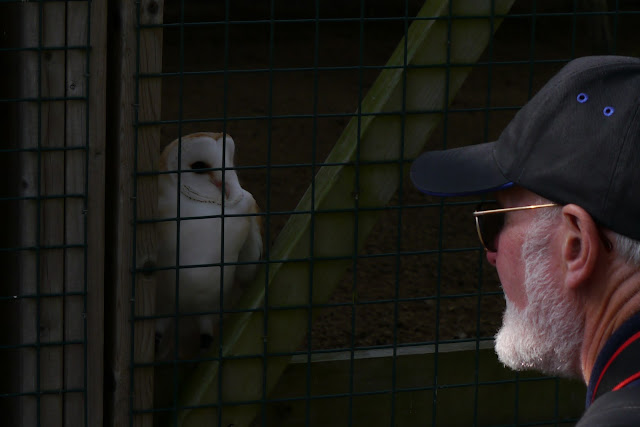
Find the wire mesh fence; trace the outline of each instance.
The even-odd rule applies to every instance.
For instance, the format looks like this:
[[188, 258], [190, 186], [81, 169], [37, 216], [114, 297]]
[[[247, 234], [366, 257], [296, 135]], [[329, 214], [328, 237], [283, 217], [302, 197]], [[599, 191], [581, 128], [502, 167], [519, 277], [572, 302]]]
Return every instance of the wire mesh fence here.
[[[3, 172], [1, 200], [3, 213], [2, 250], [3, 277], [0, 296], [3, 325], [0, 342], [0, 359], [2, 363], [2, 388], [0, 392], [4, 425], [89, 425], [97, 416], [95, 385], [102, 372], [102, 255], [100, 246], [103, 209], [102, 190], [94, 179], [104, 179], [104, 169], [94, 155], [101, 150], [102, 140], [96, 144], [95, 135], [105, 130], [101, 126], [104, 120], [90, 110], [101, 105], [93, 96], [99, 96], [100, 85], [90, 79], [92, 68], [101, 60], [101, 37], [91, 38], [92, 12], [90, 1], [65, 2], [1, 3], [2, 39], [0, 53], [3, 72], [0, 99], [4, 136], [0, 155]], [[90, 329], [98, 339], [89, 342]]]
[[493, 335], [500, 325], [504, 301], [496, 273], [485, 263], [470, 213], [479, 201], [471, 198], [444, 200], [419, 194], [408, 181], [407, 168], [420, 151], [493, 141], [519, 108], [565, 63], [578, 56], [609, 53], [638, 56], [640, 8], [632, 1], [406, 1], [389, 4], [363, 1], [113, 1], [91, 1], [1, 2], [4, 33], [0, 53], [6, 74], [0, 96], [7, 139], [0, 152], [5, 175], [0, 196], [7, 228], [2, 237], [4, 279], [0, 298], [5, 325], [0, 342], [4, 381], [0, 399], [12, 425], [245, 425], [249, 426], [402, 425], [572, 425], [583, 410], [584, 387], [578, 383], [502, 368], [492, 350]]

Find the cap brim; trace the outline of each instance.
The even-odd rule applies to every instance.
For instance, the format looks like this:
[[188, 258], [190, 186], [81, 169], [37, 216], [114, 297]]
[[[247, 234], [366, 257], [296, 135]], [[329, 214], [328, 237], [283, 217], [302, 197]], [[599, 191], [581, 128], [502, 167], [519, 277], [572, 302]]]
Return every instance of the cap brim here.
[[417, 189], [424, 193], [436, 196], [458, 196], [471, 195], [497, 191], [512, 186], [513, 182], [506, 178], [501, 172], [494, 159], [493, 152], [495, 142], [490, 142], [470, 146], [440, 151], [432, 151], [424, 153], [412, 163], [410, 174], [412, 180]]

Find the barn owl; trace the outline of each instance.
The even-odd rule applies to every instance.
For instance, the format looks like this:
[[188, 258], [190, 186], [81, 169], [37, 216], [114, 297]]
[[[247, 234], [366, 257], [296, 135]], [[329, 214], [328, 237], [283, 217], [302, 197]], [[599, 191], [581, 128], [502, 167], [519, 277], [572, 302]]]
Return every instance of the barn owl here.
[[[162, 152], [159, 168], [161, 172], [158, 184], [158, 204], [159, 216], [166, 221], [158, 222], [158, 262], [160, 267], [180, 267], [160, 270], [156, 296], [156, 311], [160, 317], [156, 323], [156, 339], [159, 344], [174, 337], [164, 337], [178, 313], [207, 313], [195, 317], [195, 323], [205, 348], [210, 342], [219, 318], [221, 295], [226, 301], [235, 281], [246, 282], [253, 278], [257, 269], [257, 261], [262, 257], [262, 222], [258, 212], [258, 207], [252, 195], [241, 187], [234, 166], [235, 143], [229, 135], [202, 132], [188, 135], [172, 142]], [[180, 317], [179, 322], [185, 323], [194, 316]], [[178, 280], [179, 284], [177, 294], [175, 285]]]

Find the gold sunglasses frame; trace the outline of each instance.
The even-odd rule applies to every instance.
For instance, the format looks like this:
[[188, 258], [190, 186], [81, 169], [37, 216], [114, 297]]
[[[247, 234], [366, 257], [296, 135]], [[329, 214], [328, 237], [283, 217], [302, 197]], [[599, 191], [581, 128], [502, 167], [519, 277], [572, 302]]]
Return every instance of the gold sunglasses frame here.
[[476, 224], [476, 230], [481, 243], [485, 250], [489, 252], [495, 252], [488, 248], [482, 236], [479, 223], [479, 217], [481, 216], [493, 214], [498, 213], [505, 213], [509, 212], [525, 210], [529, 210], [559, 206], [559, 204], [555, 203], [546, 203], [548, 204], [532, 205], [525, 206], [519, 207], [514, 207], [497, 209], [478, 211], [473, 212]]

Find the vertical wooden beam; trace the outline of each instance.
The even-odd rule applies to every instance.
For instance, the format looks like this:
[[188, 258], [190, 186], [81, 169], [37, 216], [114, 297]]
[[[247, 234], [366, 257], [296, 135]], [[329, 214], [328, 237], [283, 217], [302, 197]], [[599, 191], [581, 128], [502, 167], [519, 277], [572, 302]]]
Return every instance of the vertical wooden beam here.
[[[160, 151], [160, 130], [158, 126], [138, 125], [137, 142], [137, 172], [157, 171]], [[139, 73], [159, 73], [162, 68], [162, 46], [163, 36], [162, 29], [154, 28], [140, 29], [139, 60]], [[139, 78], [138, 97], [138, 122], [159, 121], [161, 114], [161, 78]], [[153, 175], [145, 175], [137, 177], [136, 218], [140, 220], [157, 218], [157, 177]], [[153, 320], [135, 320], [134, 335], [134, 364], [154, 362], [155, 350], [154, 341], [155, 329]], [[136, 269], [152, 267], [156, 265], [156, 237], [154, 224], [145, 224], [137, 223], [136, 234]], [[154, 370], [152, 366], [134, 367], [134, 410], [153, 410]], [[143, 273], [135, 276], [135, 317], [155, 315], [155, 274]], [[162, 24], [163, 2], [156, 0], [142, 0], [140, 15], [140, 25]], [[153, 426], [153, 413], [135, 415], [134, 426]]]
[[[106, 0], [94, 0], [90, 2], [72, 2], [67, 4], [67, 28], [66, 41], [69, 46], [91, 45], [91, 50], [71, 50], [67, 53], [66, 78], [66, 95], [70, 98], [79, 97], [85, 99], [67, 101], [66, 118], [66, 166], [65, 191], [69, 194], [85, 194], [85, 199], [71, 198], [66, 202], [65, 233], [66, 244], [86, 244], [84, 252], [74, 248], [68, 249], [65, 261], [67, 282], [65, 292], [72, 293], [65, 301], [65, 341], [85, 341], [84, 349], [76, 344], [65, 351], [65, 387], [69, 389], [86, 389], [84, 396], [77, 393], [65, 398], [65, 425], [74, 426], [86, 417], [87, 425], [102, 425], [104, 332], [104, 180], [105, 168], [104, 155], [106, 116], [105, 108], [106, 38]], [[83, 150], [73, 149], [84, 146]]]
[[[139, 28], [143, 25], [162, 22], [163, 4], [162, 0], [143, 0], [139, 2], [119, 0], [110, 3], [109, 83], [110, 87], [109, 110], [111, 127], [108, 131], [108, 147], [112, 150], [109, 156], [108, 177], [112, 191], [108, 196], [108, 210], [114, 214], [107, 238], [111, 246], [108, 253], [110, 293], [104, 297], [108, 302], [107, 366], [111, 388], [105, 408], [106, 425], [114, 426], [130, 425], [133, 411], [150, 409], [153, 405], [153, 368], [138, 367], [134, 372], [134, 363], [152, 362], [154, 353], [154, 329], [152, 320], [135, 320], [136, 317], [151, 315], [154, 310], [154, 274], [134, 273], [135, 269], [155, 266], [155, 243], [152, 225], [137, 224], [135, 219], [148, 219], [154, 217], [157, 202], [155, 177], [136, 176], [136, 172], [156, 170], [159, 153], [159, 129], [155, 127], [136, 127], [139, 121], [156, 120], [160, 118], [160, 79], [139, 78], [138, 73], [161, 72], [162, 44], [162, 28]], [[153, 420], [152, 413], [135, 415], [134, 426], [152, 426]]]
[[[84, 316], [85, 268], [85, 234], [85, 198], [72, 197], [65, 200], [65, 243], [69, 245], [80, 245], [80, 247], [66, 249], [64, 259], [65, 279], [65, 293], [73, 293], [64, 299], [64, 340], [84, 342], [86, 324]], [[89, 106], [85, 100], [70, 100], [66, 102], [65, 121], [65, 147], [69, 150], [64, 152], [65, 179], [64, 180], [65, 194], [93, 194], [87, 185], [86, 172], [87, 149], [78, 149], [78, 147], [86, 147], [88, 143], [87, 132], [89, 124], [87, 113]], [[71, 49], [66, 54], [66, 67], [65, 94], [68, 98], [75, 97], [85, 98], [88, 94], [86, 85], [87, 63], [87, 51]], [[88, 2], [72, 2], [67, 5], [66, 16], [66, 41], [69, 46], [81, 46], [87, 44], [89, 27], [88, 22]], [[84, 362], [85, 345], [66, 345], [64, 357], [64, 386], [68, 389], [83, 389], [85, 382]], [[64, 399], [64, 425], [70, 427], [85, 419], [84, 396], [79, 393], [72, 393]], [[99, 339], [102, 331], [92, 331], [91, 337]]]
[[105, 124], [104, 96], [105, 84], [100, 75], [89, 84], [89, 65], [98, 70], [105, 69], [105, 0], [90, 2], [54, 2], [22, 4], [14, 13], [21, 30], [17, 46], [23, 49], [18, 62], [19, 72], [17, 116], [16, 147], [20, 149], [18, 163], [20, 190], [18, 240], [20, 246], [18, 262], [19, 342], [22, 346], [19, 353], [18, 390], [24, 395], [18, 400], [20, 425], [61, 426], [102, 424], [103, 287], [104, 163], [102, 159]]
[[[58, 100], [65, 96], [65, 51], [56, 48], [64, 47], [66, 42], [64, 29], [66, 24], [65, 3], [52, 2], [42, 4], [38, 17], [39, 38], [38, 45], [44, 49], [37, 53], [39, 88], [37, 105], [38, 115], [36, 125], [39, 130], [34, 182], [37, 199], [35, 210], [30, 212], [33, 216], [26, 218], [28, 227], [36, 227], [36, 280], [32, 283], [22, 282], [23, 290], [35, 296], [30, 308], [25, 314], [29, 316], [36, 315], [37, 323], [35, 330], [26, 331], [28, 338], [24, 344], [35, 344], [36, 363], [24, 367], [31, 373], [35, 370], [35, 388], [40, 394], [36, 396], [36, 415], [41, 426], [58, 426], [63, 424], [63, 394], [54, 392], [64, 388], [63, 376], [64, 366], [63, 299], [65, 275], [64, 265], [65, 251], [62, 247], [65, 243], [65, 198], [59, 197], [65, 194], [65, 102]], [[34, 314], [32, 310], [34, 302], [36, 306]]]
[[133, 154], [130, 149], [134, 146], [134, 83], [133, 72], [135, 65], [135, 15], [134, 2], [119, 0], [109, 2], [108, 37], [108, 93], [107, 108], [109, 127], [107, 131], [107, 188], [106, 201], [107, 211], [112, 212], [112, 217], [106, 220], [106, 255], [105, 279], [111, 286], [105, 290], [105, 362], [106, 366], [105, 425], [114, 427], [127, 425], [130, 405], [130, 377], [129, 366], [131, 342], [130, 321], [132, 254], [132, 200]]
[[[18, 148], [25, 151], [19, 151], [19, 174], [20, 190], [18, 243], [21, 248], [34, 247], [38, 245], [38, 203], [34, 198], [38, 197], [38, 164], [39, 126], [39, 111], [37, 102], [21, 102], [18, 106], [17, 116], [20, 123], [17, 130]], [[19, 298], [19, 344], [38, 343], [38, 304], [36, 299], [26, 295], [36, 295], [38, 283], [38, 254], [36, 250], [20, 249], [18, 260], [18, 286], [17, 293]], [[35, 99], [39, 98], [39, 63], [40, 57], [38, 51], [26, 50], [21, 52], [19, 60], [20, 77], [18, 93], [18, 97]], [[18, 389], [21, 393], [38, 390], [39, 372], [37, 365], [38, 348], [21, 347], [18, 362]], [[19, 10], [17, 18], [21, 25], [21, 31], [18, 42], [19, 47], [36, 47], [40, 45], [39, 24], [39, 4], [29, 3]], [[26, 425], [36, 425], [39, 418], [38, 397], [26, 395], [19, 400], [18, 419]]]
[[86, 271], [87, 285], [86, 308], [87, 346], [87, 376], [86, 381], [87, 391], [86, 404], [88, 426], [102, 426], [104, 422], [103, 416], [104, 396], [104, 303], [105, 283], [104, 278], [105, 262], [105, 184], [106, 114], [107, 32], [107, 0], [92, 0], [90, 14], [90, 39], [91, 45], [88, 88], [89, 92], [89, 128], [88, 132], [89, 144], [87, 164], [88, 169], [87, 231], [87, 260]]

